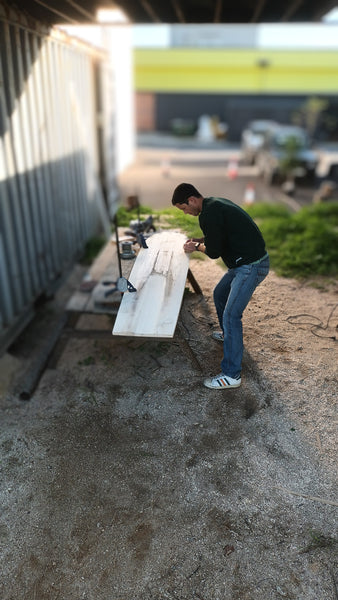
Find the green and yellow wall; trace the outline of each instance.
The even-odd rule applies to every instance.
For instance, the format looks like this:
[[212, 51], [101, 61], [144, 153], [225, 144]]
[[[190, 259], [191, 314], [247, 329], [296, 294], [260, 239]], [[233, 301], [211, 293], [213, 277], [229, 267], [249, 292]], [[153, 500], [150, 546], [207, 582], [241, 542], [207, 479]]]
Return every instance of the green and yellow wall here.
[[175, 118], [189, 118], [197, 119], [200, 114], [218, 114], [220, 120], [237, 125], [228, 130], [233, 139], [238, 138], [240, 131], [250, 118], [273, 118], [285, 122], [291, 120], [293, 112], [308, 98], [313, 96], [327, 98], [329, 102], [329, 112], [338, 116], [338, 50], [283, 50], [223, 48], [134, 48], [134, 79], [138, 128], [164, 130], [170, 128], [170, 121]]

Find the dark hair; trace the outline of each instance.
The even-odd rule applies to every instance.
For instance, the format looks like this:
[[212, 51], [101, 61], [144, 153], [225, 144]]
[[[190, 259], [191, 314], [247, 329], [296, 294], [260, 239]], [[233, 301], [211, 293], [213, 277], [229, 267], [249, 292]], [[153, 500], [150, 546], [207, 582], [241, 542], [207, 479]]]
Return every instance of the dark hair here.
[[186, 183], [181, 183], [175, 188], [172, 199], [172, 205], [187, 203], [188, 198], [192, 196], [199, 197], [197, 198], [203, 197], [198, 191], [192, 184]]

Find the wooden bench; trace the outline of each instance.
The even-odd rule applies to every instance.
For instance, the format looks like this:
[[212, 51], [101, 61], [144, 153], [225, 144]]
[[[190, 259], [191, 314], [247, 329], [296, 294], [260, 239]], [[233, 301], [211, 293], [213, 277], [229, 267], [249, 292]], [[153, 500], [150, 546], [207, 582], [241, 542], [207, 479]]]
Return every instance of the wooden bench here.
[[153, 234], [147, 241], [148, 248], [141, 248], [131, 271], [129, 279], [137, 291], [133, 293], [125, 293], [120, 306], [113, 330], [113, 335], [157, 337], [173, 337], [181, 305], [189, 268], [189, 258], [182, 248], [186, 238], [184, 234], [171, 231], [165, 231]]
[[[120, 275], [116, 244], [113, 240], [107, 243], [93, 264], [78, 290], [72, 296], [65, 307], [75, 324], [79, 314], [88, 313], [117, 315], [112, 334], [122, 336], [173, 337], [181, 305], [187, 278], [196, 293], [201, 294], [202, 292], [189, 267], [189, 256], [182, 250], [186, 235], [172, 231], [163, 231], [152, 235], [146, 240], [148, 248], [140, 248], [135, 260], [121, 260], [122, 276], [128, 280], [137, 291], [122, 293], [118, 290], [108, 296], [106, 292], [113, 288]], [[105, 282], [112, 282], [111, 287]], [[121, 235], [120, 240], [125, 238]]]

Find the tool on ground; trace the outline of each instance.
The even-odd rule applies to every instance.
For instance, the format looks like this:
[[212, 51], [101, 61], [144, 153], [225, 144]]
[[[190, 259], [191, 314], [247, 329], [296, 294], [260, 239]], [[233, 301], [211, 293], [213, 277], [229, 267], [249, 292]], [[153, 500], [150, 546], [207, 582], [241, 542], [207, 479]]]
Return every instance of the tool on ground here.
[[136, 220], [132, 220], [129, 225], [132, 230], [134, 234], [143, 233], [148, 233], [151, 231], [155, 232], [157, 230], [156, 229], [153, 222], [153, 216], [151, 215], [149, 216], [143, 221], [140, 220], [140, 214], [138, 210], [138, 219]]
[[122, 259], [131, 259], [135, 258], [136, 254], [137, 253], [133, 250], [132, 246], [134, 242], [128, 241], [124, 242], [122, 242], [121, 247], [122, 251], [121, 256]]
[[132, 283], [122, 276], [121, 255], [120, 250], [120, 246], [118, 232], [118, 222], [116, 214], [114, 219], [116, 239], [117, 257], [118, 257], [119, 277], [116, 282], [110, 281], [101, 281], [102, 285], [107, 286], [113, 286], [105, 292], [104, 296], [107, 297], [112, 294], [116, 291], [119, 291], [123, 293], [127, 291], [131, 292], [137, 292], [136, 288], [132, 284]]

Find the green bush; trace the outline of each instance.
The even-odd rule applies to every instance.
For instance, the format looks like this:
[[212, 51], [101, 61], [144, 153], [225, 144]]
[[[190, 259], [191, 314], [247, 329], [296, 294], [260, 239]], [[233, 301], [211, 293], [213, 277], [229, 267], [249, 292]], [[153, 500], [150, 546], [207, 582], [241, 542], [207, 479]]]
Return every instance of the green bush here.
[[[280, 276], [300, 278], [306, 278], [317, 275], [334, 276], [338, 274], [338, 202], [333, 202], [324, 204], [313, 205], [302, 208], [299, 212], [293, 213], [283, 205], [263, 203], [257, 203], [246, 209], [259, 226], [263, 234], [270, 257], [272, 269]], [[197, 219], [174, 208], [161, 211], [172, 228], [180, 228], [189, 237], [203, 237]]]
[[257, 221], [265, 239], [271, 260], [271, 266], [278, 275], [300, 278], [305, 278], [316, 275], [335, 276], [338, 272], [338, 202], [315, 205], [304, 207], [297, 213], [291, 213], [283, 207], [271, 208], [272, 205], [261, 204], [248, 209], [249, 214]]
[[257, 202], [259, 203], [254, 204], [247, 209], [248, 214], [249, 213], [252, 218], [256, 219], [279, 218], [288, 218], [290, 213], [289, 209], [285, 206], [281, 204], [273, 204], [261, 203]]

